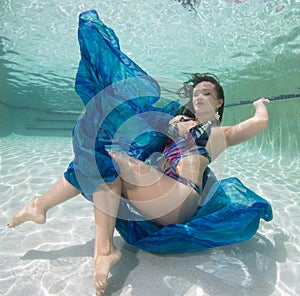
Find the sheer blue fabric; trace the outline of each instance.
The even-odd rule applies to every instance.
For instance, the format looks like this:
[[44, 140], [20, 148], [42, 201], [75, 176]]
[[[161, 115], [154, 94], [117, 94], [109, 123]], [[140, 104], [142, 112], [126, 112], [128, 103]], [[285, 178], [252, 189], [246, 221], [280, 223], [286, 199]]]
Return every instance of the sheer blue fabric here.
[[86, 198], [92, 201], [92, 194], [101, 182], [112, 182], [118, 174], [115, 166], [107, 152], [107, 148], [113, 145], [131, 156], [144, 161], [154, 153], [162, 150], [167, 133], [168, 123], [177, 111], [180, 103], [173, 101], [161, 107], [154, 106], [160, 99], [160, 85], [120, 50], [118, 38], [112, 29], [108, 28], [99, 18], [96, 11], [92, 10], [80, 14], [78, 36], [81, 53], [81, 59], [76, 78], [75, 88], [85, 106], [85, 110], [73, 129], [73, 146], [75, 157], [69, 166], [65, 174], [66, 179], [84, 194]]
[[[149, 163], [153, 153], [162, 151], [169, 120], [178, 111], [178, 102], [173, 102], [162, 107], [156, 107], [156, 102], [162, 105], [159, 84], [120, 50], [118, 38], [112, 30], [104, 25], [94, 10], [82, 12], [80, 16], [78, 36], [81, 52], [81, 59], [76, 79], [76, 90], [85, 105], [85, 111], [74, 127], [73, 134], [73, 144], [75, 157], [65, 173], [65, 178], [83, 193], [88, 200], [92, 201], [92, 194], [101, 182], [111, 182], [119, 174], [107, 152], [108, 147], [115, 146], [129, 155]], [[211, 183], [204, 205], [198, 209], [192, 220], [185, 224], [174, 224], [163, 227], [143, 218], [125, 199], [121, 200], [118, 217], [128, 217], [128, 219], [117, 218], [116, 227], [124, 239], [130, 244], [149, 252], [166, 253], [173, 253], [197, 251], [207, 248], [237, 243], [248, 239], [253, 236], [258, 229], [260, 218], [270, 221], [272, 217], [272, 209], [268, 202], [244, 186], [238, 179], [234, 178], [218, 181], [213, 178], [207, 178], [208, 168], [204, 177], [204, 184]]]

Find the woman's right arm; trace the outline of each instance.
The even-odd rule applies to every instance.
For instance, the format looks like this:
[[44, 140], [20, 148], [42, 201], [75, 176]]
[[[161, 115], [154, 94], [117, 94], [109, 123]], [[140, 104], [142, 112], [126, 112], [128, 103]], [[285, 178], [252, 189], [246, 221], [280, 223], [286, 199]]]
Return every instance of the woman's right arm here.
[[255, 136], [266, 128], [268, 124], [268, 113], [267, 108], [265, 104], [270, 102], [265, 98], [261, 98], [252, 103], [255, 108], [255, 113], [252, 117], [233, 126], [224, 127], [225, 138], [226, 140], [226, 147], [236, 145], [245, 141]]

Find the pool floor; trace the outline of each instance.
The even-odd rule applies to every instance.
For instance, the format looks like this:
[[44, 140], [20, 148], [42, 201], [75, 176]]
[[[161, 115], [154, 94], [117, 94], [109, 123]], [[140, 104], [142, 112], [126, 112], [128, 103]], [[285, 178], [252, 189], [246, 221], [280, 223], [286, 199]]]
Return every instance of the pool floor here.
[[[157, 255], [144, 252], [126, 244], [119, 235], [115, 232], [115, 243], [122, 250], [123, 256], [120, 262], [112, 268], [108, 285], [105, 295], [163, 296], [204, 295], [217, 296], [256, 295], [300, 295], [300, 285], [298, 279], [300, 272], [300, 236], [298, 224], [300, 220], [299, 207], [299, 157], [287, 163], [283, 157], [270, 158], [266, 155], [248, 151], [246, 143], [228, 150], [221, 161], [212, 166], [219, 178], [236, 176], [248, 187], [270, 201], [273, 207], [274, 219], [270, 222], [262, 221], [258, 232], [253, 238], [243, 243], [211, 249], [196, 253], [173, 255]], [[64, 137], [28, 137], [12, 134], [7, 137], [0, 138], [1, 156], [0, 168], [1, 172], [0, 179], [0, 237], [0, 294], [6, 296], [12, 295], [33, 296], [56, 295], [63, 296], [94, 295], [93, 276], [93, 251], [94, 237], [93, 208], [91, 204], [79, 196], [49, 211], [46, 225], [37, 225], [30, 222], [11, 230], [5, 227], [15, 211], [36, 196], [44, 192], [55, 180], [61, 176], [72, 157], [71, 139]]]

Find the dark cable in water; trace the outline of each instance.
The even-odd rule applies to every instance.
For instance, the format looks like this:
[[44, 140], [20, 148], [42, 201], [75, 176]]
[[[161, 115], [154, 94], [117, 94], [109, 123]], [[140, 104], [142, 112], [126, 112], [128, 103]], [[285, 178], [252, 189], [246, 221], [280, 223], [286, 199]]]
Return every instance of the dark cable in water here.
[[[287, 99], [300, 98], [300, 92], [299, 94], [295, 94], [281, 95], [267, 98], [271, 101], [276, 101], [283, 100]], [[236, 103], [228, 104], [225, 105], [225, 107], [230, 107], [242, 105], [252, 104], [256, 99], [254, 100], [248, 100], [240, 101]]]

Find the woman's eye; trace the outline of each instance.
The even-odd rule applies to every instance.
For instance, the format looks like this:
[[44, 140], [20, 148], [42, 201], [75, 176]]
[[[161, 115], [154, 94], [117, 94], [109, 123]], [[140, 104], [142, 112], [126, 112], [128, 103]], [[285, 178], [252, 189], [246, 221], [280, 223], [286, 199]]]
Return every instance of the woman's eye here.
[[200, 95], [200, 91], [195, 91], [193, 94], [194, 97], [198, 97]]

